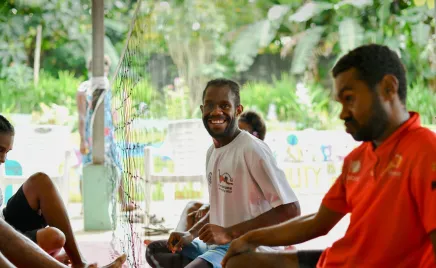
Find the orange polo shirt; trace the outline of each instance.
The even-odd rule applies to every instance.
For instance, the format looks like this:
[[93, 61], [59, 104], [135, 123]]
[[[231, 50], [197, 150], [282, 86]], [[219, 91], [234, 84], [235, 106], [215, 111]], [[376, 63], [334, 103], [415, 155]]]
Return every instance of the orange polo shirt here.
[[431, 267], [436, 267], [436, 259], [434, 255], [429, 233], [436, 230], [436, 134], [430, 130], [421, 126], [418, 113], [410, 112], [410, 119], [405, 123], [375, 150], [371, 142], [366, 142], [354, 150], [345, 158], [342, 173], [331, 188], [324, 198], [322, 204], [329, 209], [342, 213], [351, 213], [350, 224], [343, 238], [334, 243], [331, 248], [325, 250], [318, 263], [317, 268], [334, 267], [418, 267], [422, 268]]

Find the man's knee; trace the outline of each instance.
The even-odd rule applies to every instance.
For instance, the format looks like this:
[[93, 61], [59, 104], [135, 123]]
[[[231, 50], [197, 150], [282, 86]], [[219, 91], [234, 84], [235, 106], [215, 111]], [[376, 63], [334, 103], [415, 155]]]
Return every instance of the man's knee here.
[[66, 240], [64, 233], [58, 229], [54, 227], [49, 227], [42, 229], [38, 230], [37, 235], [37, 242], [40, 247], [44, 250], [49, 253], [60, 250], [64, 247]]
[[48, 186], [53, 185], [53, 183], [49, 176], [46, 174], [42, 172], [38, 172], [30, 176], [24, 184], [24, 185], [29, 184], [30, 184], [33, 186], [40, 185], [45, 187]]
[[166, 250], [167, 248], [167, 240], [157, 240], [159, 241], [154, 241], [150, 243], [147, 247], [147, 251], [150, 252], [152, 252], [156, 250]]

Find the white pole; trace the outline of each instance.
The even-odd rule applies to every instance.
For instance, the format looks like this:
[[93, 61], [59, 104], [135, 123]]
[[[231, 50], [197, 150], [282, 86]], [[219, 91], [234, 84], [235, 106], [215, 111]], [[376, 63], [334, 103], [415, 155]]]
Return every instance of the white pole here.
[[[104, 27], [104, 0], [92, 0], [92, 71], [93, 77], [104, 77], [104, 38], [105, 34]], [[94, 164], [104, 164], [104, 153], [105, 149], [104, 144], [104, 100], [99, 106], [93, 107], [95, 110], [95, 115], [93, 124], [92, 147], [92, 159]], [[104, 89], [96, 89], [93, 94], [93, 103], [96, 104], [99, 97], [103, 90]]]

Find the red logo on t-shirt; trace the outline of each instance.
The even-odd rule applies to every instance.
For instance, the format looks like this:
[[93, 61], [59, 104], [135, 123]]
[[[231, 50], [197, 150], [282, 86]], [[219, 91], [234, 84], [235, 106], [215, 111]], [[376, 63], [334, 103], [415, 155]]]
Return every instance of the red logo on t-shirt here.
[[219, 183], [223, 182], [229, 185], [233, 185], [233, 180], [229, 174], [227, 173], [223, 173], [222, 176], [219, 169]]

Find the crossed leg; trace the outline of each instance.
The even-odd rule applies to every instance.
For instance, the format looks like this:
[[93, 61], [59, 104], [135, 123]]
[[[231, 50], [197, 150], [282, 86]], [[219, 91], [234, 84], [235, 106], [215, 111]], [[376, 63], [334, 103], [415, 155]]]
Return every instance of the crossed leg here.
[[[15, 206], [12, 205], [14, 201], [10, 200], [4, 211], [5, 220], [15, 228], [23, 233], [40, 246], [45, 251], [55, 258], [63, 247], [73, 267], [98, 267], [94, 264], [89, 266], [80, 252], [72, 230], [66, 208], [56, 187], [48, 176], [43, 173], [36, 173], [29, 178], [22, 186], [22, 192], [18, 191], [16, 195], [23, 194], [27, 203], [22, 200], [18, 201], [21, 211], [14, 211]], [[26, 229], [20, 222], [30, 221], [39, 222], [40, 228]], [[120, 267], [125, 260], [125, 256], [122, 256], [106, 267]], [[14, 197], [15, 201], [19, 199], [19, 196]], [[59, 259], [60, 261], [65, 262], [66, 260]], [[20, 215], [22, 211], [26, 212]], [[26, 211], [26, 204], [28, 207]]]

